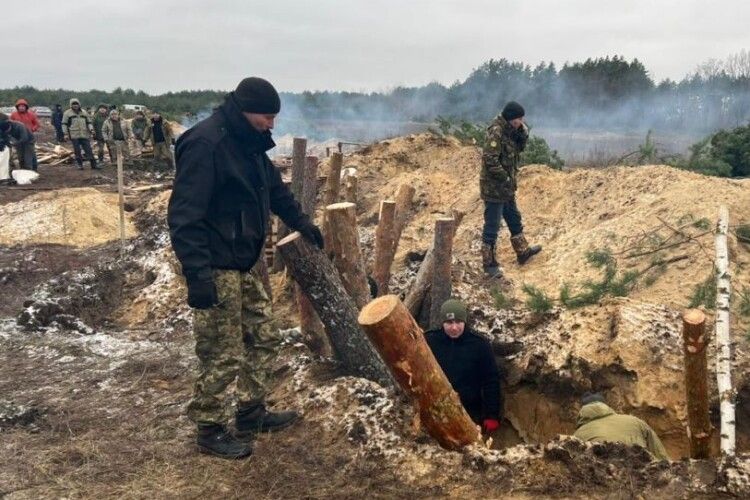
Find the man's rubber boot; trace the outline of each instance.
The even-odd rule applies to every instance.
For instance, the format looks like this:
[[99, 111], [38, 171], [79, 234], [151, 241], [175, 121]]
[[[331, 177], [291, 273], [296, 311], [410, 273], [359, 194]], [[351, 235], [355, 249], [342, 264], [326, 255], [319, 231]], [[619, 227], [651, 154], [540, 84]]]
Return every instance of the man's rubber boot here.
[[252, 443], [239, 439], [230, 433], [223, 425], [213, 424], [199, 424], [196, 443], [200, 452], [228, 459], [240, 459], [251, 455], [253, 451]]
[[495, 244], [482, 243], [482, 259], [483, 269], [486, 275], [491, 278], [498, 278], [502, 277], [503, 273], [502, 269], [496, 259], [496, 253]]
[[236, 424], [237, 436], [241, 438], [246, 438], [258, 433], [278, 431], [291, 425], [299, 418], [299, 414], [293, 411], [275, 412], [271, 412], [267, 411], [264, 403], [249, 403], [251, 404], [239, 405], [236, 416]]
[[103, 168], [101, 166], [97, 164], [95, 160], [92, 160], [91, 163], [91, 169], [94, 170], [99, 170]]
[[81, 163], [77, 163], [77, 169], [80, 170], [84, 170], [83, 164]]
[[517, 260], [520, 265], [525, 264], [530, 258], [542, 251], [541, 245], [529, 245], [522, 232], [521, 234], [511, 237], [512, 246], [517, 256]]

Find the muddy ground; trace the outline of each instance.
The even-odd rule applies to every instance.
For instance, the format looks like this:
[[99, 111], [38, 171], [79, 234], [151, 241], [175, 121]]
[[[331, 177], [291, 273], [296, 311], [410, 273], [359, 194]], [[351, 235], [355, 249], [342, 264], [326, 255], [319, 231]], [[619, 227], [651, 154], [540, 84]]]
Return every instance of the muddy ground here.
[[[432, 217], [457, 205], [468, 213], [456, 247], [454, 290], [471, 305], [473, 322], [490, 336], [505, 373], [506, 418], [492, 450], [476, 447], [457, 453], [444, 451], [413, 426], [412, 407], [398, 396], [366, 380], [344, 376], [332, 361], [315, 358], [300, 341], [288, 282], [283, 275], [273, 275], [275, 326], [285, 331], [287, 342], [275, 368], [275, 385], [269, 403], [303, 412], [304, 420], [282, 433], [257, 439], [254, 456], [242, 462], [224, 461], [195, 453], [193, 427], [184, 415], [195, 365], [183, 287], [169, 249], [164, 218], [169, 185], [168, 175], [132, 171], [127, 174], [129, 218], [135, 229], [123, 257], [116, 234], [92, 246], [21, 241], [0, 247], [0, 434], [0, 495], [9, 498], [172, 498], [176, 497], [347, 498], [364, 495], [375, 498], [500, 497], [714, 498], [750, 495], [750, 464], [747, 459], [694, 461], [685, 459], [685, 415], [681, 376], [679, 313], [691, 286], [675, 279], [683, 270], [668, 269], [626, 298], [606, 298], [596, 305], [573, 310], [558, 306], [542, 316], [530, 313], [519, 290], [526, 272], [541, 286], [555, 289], [555, 273], [578, 264], [581, 252], [569, 242], [576, 230], [554, 220], [574, 212], [564, 204], [568, 174], [575, 185], [596, 186], [606, 200], [598, 204], [590, 200], [578, 230], [583, 238], [598, 241], [614, 230], [625, 242], [636, 231], [629, 211], [616, 203], [623, 189], [647, 189], [622, 182], [633, 172], [610, 169], [603, 173], [557, 173], [533, 166], [526, 178], [532, 186], [521, 199], [531, 237], [545, 244], [550, 254], [524, 270], [507, 263], [508, 280], [499, 285], [482, 280], [475, 253], [476, 229], [474, 152], [449, 141], [422, 135], [383, 142], [344, 160], [359, 169], [363, 178], [360, 217], [365, 254], [371, 253], [374, 207], [402, 182], [414, 182], [418, 190], [415, 209], [394, 266], [395, 291], [406, 289], [418, 263], [407, 257], [429, 246]], [[613, 407], [645, 418], [662, 436], [675, 462], [652, 462], [645, 450], [618, 445], [591, 445], [563, 436], [572, 432], [580, 394], [591, 389], [604, 391]], [[41, 166], [42, 180], [31, 189], [7, 188], [0, 192], [0, 207], [19, 203], [48, 189], [64, 193], [48, 203], [90, 196], [89, 188], [112, 194], [112, 167], [100, 172]], [[740, 453], [749, 450], [750, 395], [743, 330], [735, 331]], [[657, 214], [680, 213], [678, 193], [664, 197], [633, 193], [634, 212], [655, 205]], [[657, 167], [649, 171], [652, 180], [667, 183], [701, 181]], [[707, 182], [703, 189], [732, 194], [735, 188]], [[689, 243], [691, 262], [704, 258], [698, 244]], [[735, 261], [745, 259], [745, 248], [733, 241]], [[461, 183], [472, 187], [450, 197], [450, 188]], [[547, 209], [536, 215], [529, 207], [543, 200]], [[690, 207], [696, 217], [713, 207]], [[549, 196], [551, 185], [560, 193], [559, 201]], [[599, 226], [619, 217], [623, 225]], [[554, 243], [563, 247], [553, 259]], [[643, 216], [644, 228], [655, 222]], [[499, 289], [508, 301], [497, 301]]]

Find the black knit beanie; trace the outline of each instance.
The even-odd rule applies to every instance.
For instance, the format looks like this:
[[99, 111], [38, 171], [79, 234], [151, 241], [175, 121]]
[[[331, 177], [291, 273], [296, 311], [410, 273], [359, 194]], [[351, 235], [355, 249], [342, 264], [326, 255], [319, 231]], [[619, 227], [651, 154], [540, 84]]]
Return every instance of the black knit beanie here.
[[280, 98], [278, 93], [271, 83], [264, 79], [256, 77], [248, 77], [241, 81], [234, 92], [234, 96], [240, 108], [244, 112], [263, 114], [275, 114], [279, 113], [281, 105]]
[[0, 131], [5, 132], [7, 132], [10, 128], [10, 123], [8, 115], [4, 114], [5, 113], [0, 113]]
[[584, 406], [593, 403], [598, 402], [605, 403], [604, 398], [601, 394], [596, 392], [592, 393], [590, 392], [586, 392], [581, 399], [581, 404]]
[[510, 121], [524, 116], [525, 112], [524, 108], [518, 103], [514, 101], [509, 101], [505, 106], [502, 111], [501, 115], [506, 121]]

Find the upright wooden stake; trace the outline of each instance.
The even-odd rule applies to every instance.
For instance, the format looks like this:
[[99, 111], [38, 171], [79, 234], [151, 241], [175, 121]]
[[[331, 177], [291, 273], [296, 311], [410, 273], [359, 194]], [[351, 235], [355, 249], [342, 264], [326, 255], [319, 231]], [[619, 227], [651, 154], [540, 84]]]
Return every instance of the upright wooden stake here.
[[332, 256], [334, 264], [339, 272], [343, 285], [354, 301], [358, 309], [364, 307], [371, 299], [365, 268], [360, 248], [356, 216], [356, 205], [348, 202], [343, 202], [330, 205], [326, 207], [326, 215], [331, 236], [330, 241], [330, 247], [326, 248], [327, 253]]
[[125, 229], [124, 192], [123, 169], [123, 155], [121, 145], [119, 142], [116, 146], [117, 150], [117, 174], [118, 192], [119, 214], [119, 223], [120, 239], [121, 245], [120, 250], [121, 258], [124, 258], [126, 254], [125, 242], [126, 238]]
[[423, 333], [408, 311], [395, 295], [388, 295], [376, 299], [363, 308], [358, 317], [359, 322], [384, 360], [400, 386], [415, 403], [422, 424], [430, 435], [434, 437], [446, 449], [457, 449], [480, 440], [482, 435], [463, 407], [458, 396], [440, 367], [425, 340]]
[[357, 323], [357, 310], [354, 302], [345, 289], [334, 266], [321, 250], [305, 241], [297, 231], [278, 242], [277, 246], [284, 258], [289, 272], [309, 299], [322, 321], [333, 347], [335, 355], [349, 373], [361, 375], [386, 387], [392, 386], [393, 382], [383, 362]]
[[731, 291], [729, 267], [729, 259], [727, 243], [727, 235], [729, 216], [727, 207], [722, 205], [719, 211], [719, 218], [715, 235], [717, 286], [715, 328], [715, 333], [717, 349], [717, 360], [716, 367], [718, 388], [720, 400], [720, 410], [721, 432], [720, 442], [722, 454], [731, 456], [735, 454], [736, 439], [735, 430], [735, 394], [732, 386], [731, 373], [730, 304], [730, 295]]
[[356, 175], [349, 175], [345, 177], [345, 200], [352, 203], [357, 204], [358, 179]]
[[338, 202], [340, 187], [340, 179], [343, 160], [343, 155], [339, 152], [333, 152], [330, 158], [328, 176], [326, 180], [326, 191], [324, 204], [327, 206]]
[[[297, 284], [295, 288], [299, 310], [301, 334], [311, 350], [322, 356], [331, 357], [332, 350], [325, 335], [323, 326], [318, 317], [313, 306]], [[305, 161], [305, 166], [302, 176], [302, 193], [300, 201], [303, 212], [313, 219], [315, 210], [315, 203], [317, 195], [317, 175], [318, 159], [314, 156], [306, 156]]]
[[683, 329], [686, 400], [688, 416], [688, 423], [687, 432], [690, 443], [690, 457], [696, 459], [704, 459], [709, 457], [711, 430], [709, 414], [706, 347], [708, 340], [706, 336], [706, 315], [698, 309], [688, 309], [683, 314]]
[[401, 234], [406, 225], [410, 212], [416, 190], [411, 184], [401, 184], [398, 189], [395, 200], [396, 202], [396, 230], [395, 245], [393, 251], [395, 254]]
[[[434, 244], [428, 250], [417, 273], [417, 275], [405, 298], [404, 303], [414, 317], [419, 317], [424, 302], [431, 285], [434, 267]], [[464, 212], [454, 210], [452, 215], [454, 220], [453, 237], [455, 236], [464, 216]]]
[[[303, 188], [306, 152], [306, 139], [302, 138], [293, 138], [292, 173], [292, 180], [290, 189], [296, 200], [300, 203], [302, 203]], [[272, 272], [278, 272], [284, 269], [284, 265], [283, 260], [278, 251], [274, 254]], [[282, 239], [291, 231], [279, 220], [278, 233], [278, 240]]]
[[372, 276], [376, 283], [378, 288], [378, 296], [387, 294], [390, 277], [390, 270], [393, 260], [392, 248], [394, 244], [395, 230], [395, 213], [396, 205], [395, 201], [389, 200], [385, 200], [380, 203], [379, 220], [375, 234], [375, 249]]
[[442, 323], [440, 316], [440, 310], [443, 303], [450, 298], [452, 289], [451, 282], [452, 260], [452, 252], [454, 220], [451, 218], [441, 218], [436, 221], [433, 248], [435, 249], [434, 254], [434, 265], [430, 293], [430, 319], [429, 324], [431, 328], [437, 326]]

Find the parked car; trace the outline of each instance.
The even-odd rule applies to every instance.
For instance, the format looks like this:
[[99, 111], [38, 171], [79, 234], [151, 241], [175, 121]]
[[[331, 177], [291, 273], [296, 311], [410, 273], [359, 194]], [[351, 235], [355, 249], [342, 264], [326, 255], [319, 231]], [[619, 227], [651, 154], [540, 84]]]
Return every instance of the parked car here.
[[3, 113], [9, 116], [16, 110], [15, 107], [11, 106], [8, 106], [4, 107], [0, 107], [0, 113]]
[[36, 114], [38, 118], [51, 118], [52, 114], [52, 110], [48, 107], [46, 106], [35, 106], [31, 108]]

